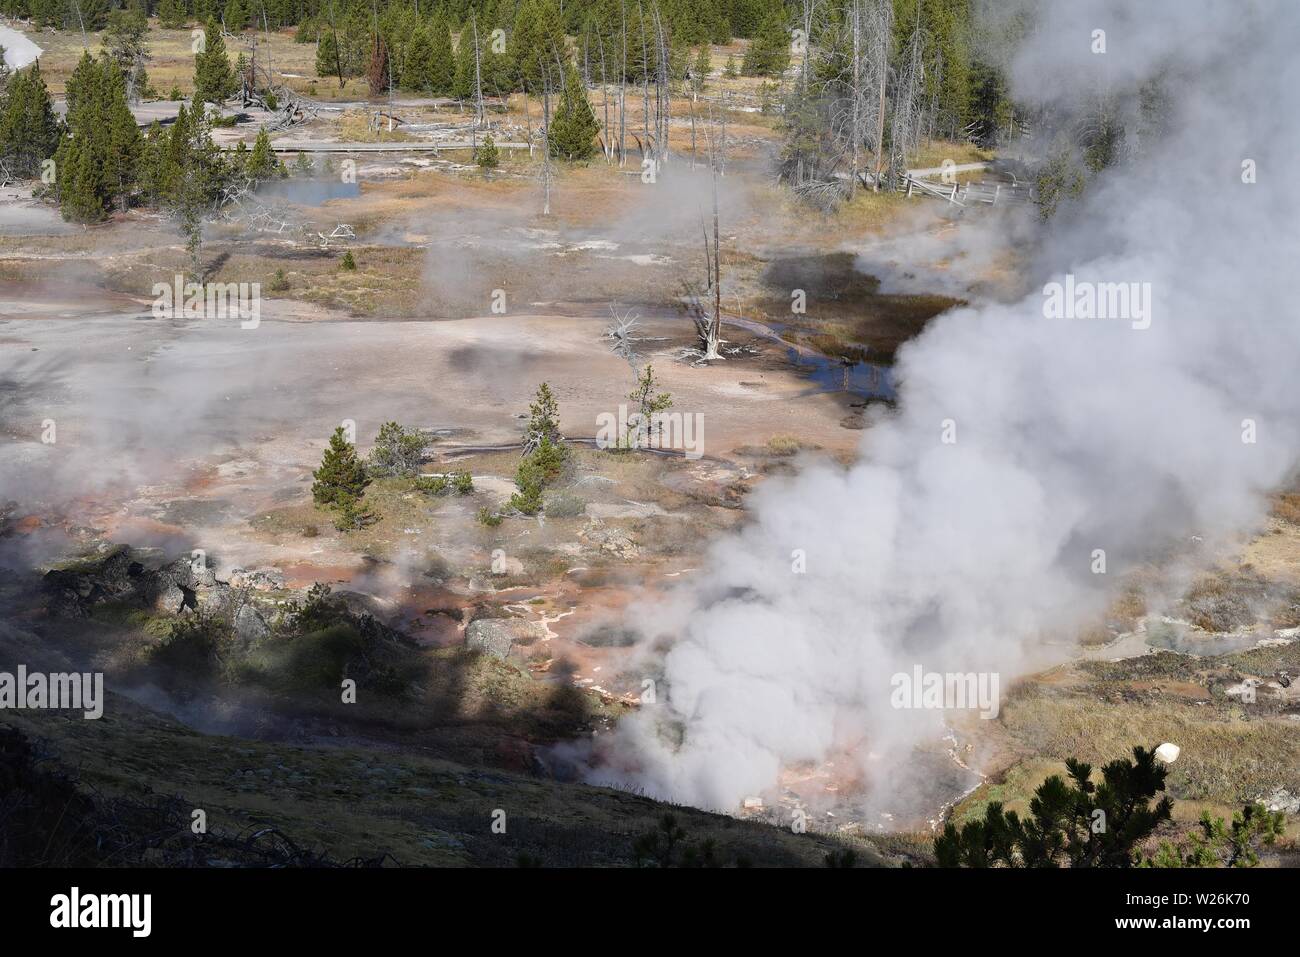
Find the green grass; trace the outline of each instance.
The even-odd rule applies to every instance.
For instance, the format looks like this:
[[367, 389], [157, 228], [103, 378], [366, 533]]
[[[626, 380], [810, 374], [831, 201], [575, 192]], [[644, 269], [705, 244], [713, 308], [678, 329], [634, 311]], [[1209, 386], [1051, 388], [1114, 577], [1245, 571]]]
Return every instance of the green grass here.
[[[745, 860], [757, 866], [820, 866], [829, 851], [852, 845], [862, 866], [888, 863], [866, 840], [805, 834], [685, 808], [672, 808], [633, 794], [449, 762], [391, 748], [304, 746], [199, 734], [113, 695], [102, 720], [87, 721], [57, 712], [3, 712], [0, 723], [15, 727], [42, 744], [55, 767], [74, 772], [83, 788], [94, 787], [100, 801], [120, 796], [146, 800], [151, 794], [180, 795], [189, 806], [207, 811], [209, 830], [240, 834], [256, 826], [273, 825], [299, 845], [327, 853], [334, 860], [390, 854], [399, 864], [423, 866], [514, 866], [520, 854], [534, 855], [545, 866], [631, 866], [634, 837], [653, 828], [665, 810], [672, 810], [692, 841], [713, 839], [723, 861]], [[493, 812], [506, 812], [506, 834], [492, 834]]]

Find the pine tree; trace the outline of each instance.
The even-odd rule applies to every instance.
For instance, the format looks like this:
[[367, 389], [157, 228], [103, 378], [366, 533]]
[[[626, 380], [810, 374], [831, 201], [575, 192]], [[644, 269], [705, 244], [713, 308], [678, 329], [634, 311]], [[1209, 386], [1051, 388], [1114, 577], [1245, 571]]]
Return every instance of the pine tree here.
[[[183, 102], [171, 126], [160, 134], [156, 167], [156, 194], [163, 203], [172, 204], [179, 199], [181, 181], [188, 163], [191, 138], [191, 114]], [[193, 115], [198, 115], [201, 108], [196, 105]]]
[[93, 150], [87, 138], [82, 136], [69, 139], [60, 150], [58, 159], [60, 208], [64, 219], [74, 222], [89, 223], [101, 221], [108, 213], [102, 194], [101, 181], [94, 163]]
[[150, 137], [151, 155], [145, 164], [151, 181], [148, 187], [169, 210], [178, 222], [190, 256], [190, 269], [195, 281], [200, 281], [202, 276], [200, 259], [203, 217], [214, 204], [229, 174], [229, 166], [212, 142], [201, 104], [195, 104], [189, 111], [182, 106], [175, 121], [166, 132]]
[[256, 180], [262, 180], [275, 174], [277, 170], [277, 163], [271, 148], [268, 131], [264, 128], [259, 131], [250, 157], [245, 168], [249, 176]]
[[701, 44], [691, 68], [692, 87], [697, 93], [702, 91], [711, 68], [710, 47], [706, 44]]
[[406, 429], [396, 422], [382, 423], [367, 461], [368, 472], [376, 475], [414, 477], [418, 474], [426, 449], [432, 441], [431, 437], [418, 429]]
[[563, 451], [562, 436], [559, 429], [558, 412], [558, 403], [547, 382], [543, 382], [538, 388], [535, 399], [530, 405], [529, 410], [530, 416], [524, 439], [524, 451], [526, 455], [540, 447], [544, 442], [548, 442]]
[[1015, 811], [1005, 812], [1000, 801], [988, 804], [984, 819], [968, 821], [959, 829], [951, 822], [934, 842], [935, 855], [940, 867], [986, 867], [998, 864], [1009, 867], [1055, 867], [1067, 862], [1073, 867], [1131, 867], [1135, 862], [1134, 850], [1163, 822], [1171, 819], [1172, 800], [1164, 795], [1153, 806], [1150, 802], [1165, 789], [1167, 767], [1159, 762], [1153, 750], [1134, 747], [1132, 760], [1122, 759], [1107, 763], [1101, 770], [1102, 784], [1091, 781], [1092, 766], [1072, 758], [1065, 761], [1070, 783], [1053, 774], [1038, 787], [1030, 804], [1031, 817], [1022, 820]]
[[778, 10], [774, 10], [764, 18], [744, 56], [741, 71], [745, 76], [780, 76], [789, 65], [791, 57], [789, 36], [783, 14]]
[[[456, 59], [453, 48], [450, 24], [442, 15], [436, 16], [431, 28], [430, 39], [431, 47], [426, 68], [429, 78], [429, 88], [434, 95], [441, 96], [450, 95], [453, 91], [456, 75]], [[461, 43], [465, 42], [468, 33], [462, 32]]]
[[312, 487], [313, 499], [319, 505], [341, 507], [348, 503], [355, 504], [361, 497], [370, 481], [364, 465], [357, 455], [355, 446], [347, 440], [343, 427], [335, 428], [327, 449], [323, 455], [321, 466], [313, 472], [314, 483]]
[[561, 16], [555, 0], [523, 0], [518, 7], [513, 30], [509, 38], [507, 50], [517, 74], [517, 81], [528, 93], [541, 94], [545, 85], [553, 89], [561, 85], [560, 63], [568, 59], [568, 49]]
[[327, 27], [323, 29], [318, 40], [315, 61], [315, 68], [317, 75], [322, 78], [338, 76], [341, 89], [343, 84], [337, 39], [333, 30]]
[[937, 107], [935, 119], [940, 130], [952, 136], [968, 121], [971, 105], [971, 61], [967, 32], [969, 16], [958, 11], [950, 0], [923, 0], [901, 4], [894, 25], [895, 48], [903, 51], [919, 28], [924, 85], [924, 99]]
[[154, 121], [150, 126], [142, 144], [140, 156], [137, 166], [137, 182], [143, 201], [147, 204], [152, 205], [161, 203], [163, 171], [163, 155], [166, 136], [159, 122]]
[[455, 71], [450, 92], [452, 96], [461, 101], [467, 101], [476, 94], [476, 66], [474, 56], [472, 33], [468, 30], [462, 30], [455, 54]]
[[416, 92], [426, 93], [430, 91], [432, 86], [429, 70], [432, 51], [432, 44], [429, 28], [421, 27], [415, 31], [407, 48], [399, 85], [404, 89]]
[[169, 29], [179, 29], [185, 26], [186, 20], [186, 11], [182, 0], [160, 0], [157, 10], [160, 28]]
[[484, 92], [497, 94], [511, 91], [516, 69], [508, 54], [508, 44], [498, 53], [494, 48], [492, 40], [493, 27], [490, 25], [501, 22], [493, 16], [488, 16], [489, 11], [485, 10], [485, 14], [478, 19], [477, 26], [479, 37], [479, 69]]
[[102, 160], [104, 178], [111, 198], [125, 210], [136, 185], [137, 167], [142, 141], [137, 122], [127, 103], [127, 87], [125, 77], [112, 62], [103, 62], [102, 67], [108, 107], [103, 112], [107, 133]]
[[144, 94], [149, 84], [145, 66], [148, 56], [147, 38], [148, 32], [148, 21], [143, 11], [137, 8], [125, 8], [109, 13], [108, 26], [102, 37], [104, 53], [116, 63], [126, 79], [128, 100], [136, 103]]
[[475, 152], [475, 163], [487, 173], [499, 167], [499, 152], [490, 132]]
[[66, 88], [68, 137], [62, 141], [55, 156], [61, 209], [65, 218], [80, 222], [93, 222], [104, 218], [115, 203], [125, 208], [134, 189], [141, 140], [138, 128], [126, 102], [125, 81], [115, 62], [107, 57], [95, 61], [86, 51], [69, 78]]
[[540, 89], [540, 78], [535, 83], [533, 78], [538, 69], [536, 50], [538, 44], [536, 15], [532, 0], [521, 0], [517, 7], [513, 26], [508, 38], [508, 53], [516, 71], [515, 87], [531, 91]]
[[733, 55], [729, 54], [725, 62], [723, 72], [723, 77], [729, 79], [735, 79], [740, 75]]
[[249, 11], [240, 0], [228, 0], [224, 12], [224, 23], [227, 30], [232, 33], [239, 33], [247, 27], [249, 19]]
[[25, 70], [19, 71], [10, 78], [5, 98], [0, 103], [0, 159], [14, 176], [34, 176], [39, 173], [42, 161], [52, 157], [59, 144], [60, 131], [53, 112], [52, 103], [41, 73], [39, 59]]
[[209, 19], [205, 29], [205, 49], [195, 55], [194, 104], [211, 103], [219, 106], [238, 90], [238, 81], [231, 67], [224, 40], [214, 20]]
[[547, 133], [547, 139], [551, 156], [577, 161], [589, 159], [595, 151], [594, 139], [600, 129], [576, 68], [570, 65], [566, 71], [565, 87]]

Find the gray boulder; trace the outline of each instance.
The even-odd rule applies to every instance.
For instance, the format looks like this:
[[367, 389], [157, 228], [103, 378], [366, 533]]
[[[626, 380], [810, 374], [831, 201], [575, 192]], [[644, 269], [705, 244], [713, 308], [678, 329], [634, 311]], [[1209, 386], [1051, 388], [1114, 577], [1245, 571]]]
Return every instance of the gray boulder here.
[[161, 577], [154, 586], [153, 605], [154, 609], [161, 613], [170, 614], [178, 614], [184, 606], [186, 597], [184, 589], [171, 580]]
[[233, 628], [238, 639], [245, 642], [257, 641], [269, 634], [270, 629], [260, 612], [252, 604], [244, 604], [239, 608], [234, 617]]
[[466, 631], [466, 647], [481, 651], [503, 660], [507, 658], [515, 644], [529, 645], [546, 636], [546, 629], [541, 623], [514, 618], [482, 618], [471, 622]]

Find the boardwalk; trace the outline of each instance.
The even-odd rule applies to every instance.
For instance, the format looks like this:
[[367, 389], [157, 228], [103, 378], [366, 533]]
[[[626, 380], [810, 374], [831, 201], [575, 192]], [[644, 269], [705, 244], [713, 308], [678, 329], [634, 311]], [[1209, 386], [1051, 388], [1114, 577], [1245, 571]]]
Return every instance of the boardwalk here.
[[[437, 153], [444, 150], [462, 150], [474, 148], [484, 142], [481, 138], [476, 141], [469, 140], [436, 142], [430, 141], [388, 142], [346, 142], [315, 140], [284, 140], [272, 141], [271, 148], [278, 153]], [[497, 149], [529, 149], [529, 144], [520, 142], [495, 142]]]

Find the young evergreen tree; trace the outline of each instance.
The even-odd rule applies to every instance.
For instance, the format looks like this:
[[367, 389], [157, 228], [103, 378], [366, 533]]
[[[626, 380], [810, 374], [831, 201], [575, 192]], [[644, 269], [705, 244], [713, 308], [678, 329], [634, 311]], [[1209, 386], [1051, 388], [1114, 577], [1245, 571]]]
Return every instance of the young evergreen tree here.
[[149, 56], [147, 43], [148, 21], [144, 11], [139, 8], [128, 7], [110, 12], [108, 19], [108, 25], [102, 36], [104, 53], [115, 62], [126, 80], [128, 102], [137, 102], [147, 92], [148, 80], [145, 66]]
[[402, 88], [413, 92], [428, 93], [432, 88], [432, 84], [429, 69], [432, 52], [432, 42], [429, 29], [422, 26], [416, 29], [407, 47], [399, 84]]
[[744, 56], [741, 71], [745, 76], [780, 76], [789, 65], [791, 57], [790, 48], [790, 38], [784, 16], [777, 8], [769, 13], [762, 21]]
[[200, 105], [196, 104], [189, 111], [182, 106], [175, 121], [166, 132], [150, 137], [151, 154], [146, 162], [150, 183], [148, 188], [157, 196], [157, 201], [167, 207], [179, 224], [190, 258], [191, 274], [195, 282], [203, 280], [200, 259], [203, 218], [214, 206], [229, 175], [229, 166], [212, 142], [206, 118]]
[[228, 0], [224, 10], [224, 25], [229, 32], [237, 34], [247, 27], [250, 15], [248, 9], [241, 0]]
[[345, 83], [345, 73], [342, 61], [337, 35], [332, 28], [326, 27], [321, 34], [317, 46], [315, 65], [317, 75], [322, 78], [336, 75], [341, 90]]
[[139, 161], [137, 165], [137, 183], [143, 202], [148, 205], [159, 205], [162, 201], [162, 186], [164, 145], [167, 137], [158, 121], [154, 121], [150, 126], [143, 140]]
[[691, 67], [691, 77], [692, 87], [696, 93], [703, 91], [711, 66], [710, 47], [706, 44], [702, 44], [699, 49]]
[[125, 208], [135, 187], [136, 167], [141, 145], [139, 130], [126, 102], [125, 81], [115, 62], [107, 57], [95, 60], [86, 51], [66, 83], [68, 137], [61, 142], [55, 157], [59, 198], [63, 217], [76, 222], [93, 222], [104, 218], [115, 204]]
[[160, 0], [157, 9], [157, 13], [160, 27], [164, 29], [180, 29], [187, 23], [185, 6], [182, 0]]
[[426, 449], [432, 441], [431, 437], [418, 429], [407, 429], [394, 422], [382, 423], [368, 460], [368, 472], [380, 476], [392, 476], [413, 477], [418, 474]]
[[107, 207], [103, 197], [102, 181], [94, 162], [92, 147], [86, 136], [74, 136], [63, 144], [56, 159], [58, 174], [58, 184], [61, 213], [64, 219], [72, 222], [91, 223], [103, 220], [107, 214]]
[[559, 429], [558, 412], [558, 403], [548, 383], [544, 382], [538, 388], [536, 396], [529, 409], [530, 416], [524, 439], [524, 454], [532, 453], [546, 441], [560, 449], [562, 455], [566, 448], [562, 443], [563, 439]]
[[41, 171], [41, 163], [54, 155], [60, 141], [60, 129], [53, 112], [51, 99], [41, 74], [38, 58], [29, 68], [17, 72], [9, 79], [5, 97], [0, 102], [0, 159], [13, 175], [23, 177], [37, 176]]
[[1049, 776], [1037, 790], [1030, 805], [1031, 817], [1022, 820], [1015, 811], [1005, 812], [1000, 802], [989, 803], [984, 819], [966, 822], [960, 830], [951, 822], [934, 842], [935, 857], [942, 867], [985, 867], [999, 865], [1010, 867], [1056, 867], [1066, 863], [1073, 867], [1129, 867], [1137, 863], [1135, 850], [1161, 823], [1171, 818], [1172, 801], [1165, 795], [1152, 806], [1151, 802], [1165, 787], [1167, 768], [1155, 756], [1154, 751], [1135, 746], [1132, 760], [1120, 759], [1102, 767], [1102, 784], [1091, 781], [1092, 766], [1070, 758], [1066, 762], [1070, 785], [1057, 775]]
[[110, 200], [124, 210], [128, 207], [136, 186], [138, 162], [143, 140], [137, 122], [128, 105], [126, 78], [112, 61], [101, 61], [101, 67], [107, 102], [102, 114], [107, 131], [103, 148], [103, 174]]
[[238, 82], [229, 60], [224, 40], [214, 20], [209, 19], [206, 24], [204, 49], [195, 55], [194, 95], [193, 100], [195, 104], [212, 103], [219, 106], [238, 90]]
[[540, 95], [545, 85], [556, 91], [562, 84], [561, 63], [568, 61], [568, 50], [562, 18], [556, 0], [523, 0], [518, 7], [514, 27], [507, 44], [507, 52], [517, 72], [519, 87], [534, 95]]
[[547, 139], [552, 156], [577, 161], [589, 159], [595, 152], [595, 138], [600, 128], [576, 67], [570, 65], [566, 71], [564, 91], [552, 119]]
[[[456, 75], [456, 57], [453, 48], [451, 29], [448, 20], [441, 15], [434, 17], [430, 33], [430, 50], [427, 66], [430, 91], [437, 96], [447, 96], [453, 93]], [[461, 42], [465, 41], [467, 34], [462, 31]]]
[[475, 152], [475, 163], [488, 174], [499, 167], [499, 152], [490, 132]]
[[353, 444], [348, 442], [343, 427], [335, 428], [328, 447], [323, 455], [321, 466], [313, 472], [314, 483], [312, 487], [313, 499], [319, 505], [341, 507], [348, 503], [356, 503], [362, 496], [370, 480]]
[[533, 77], [538, 69], [536, 50], [538, 44], [536, 15], [532, 0], [521, 0], [517, 6], [513, 26], [509, 33], [507, 51], [517, 74], [513, 79], [513, 88], [529, 90], [540, 89], [540, 79], [534, 84]]
[[262, 180], [277, 174], [278, 166], [276, 159], [272, 152], [268, 132], [263, 128], [259, 132], [245, 168], [249, 176], [256, 180]]
[[[476, 82], [477, 70], [483, 70], [482, 78], [485, 95], [490, 88], [488, 83], [486, 51], [487, 47], [480, 37], [479, 61], [476, 65], [474, 44], [472, 31], [467, 27], [461, 33], [455, 51], [455, 70], [449, 94], [462, 102], [471, 100], [476, 94], [477, 87]], [[503, 89], [509, 89], [514, 82], [508, 78]]]

